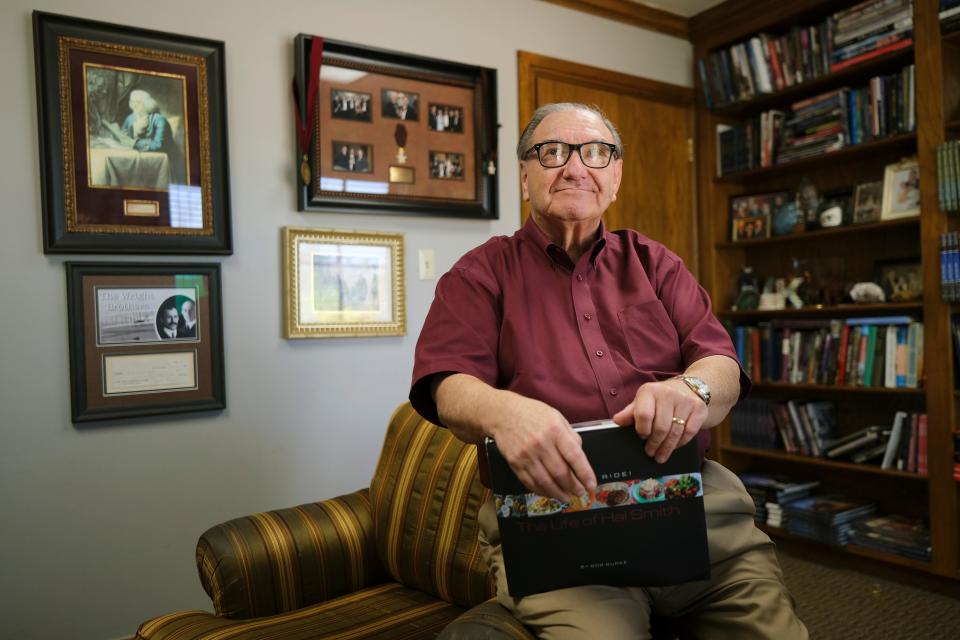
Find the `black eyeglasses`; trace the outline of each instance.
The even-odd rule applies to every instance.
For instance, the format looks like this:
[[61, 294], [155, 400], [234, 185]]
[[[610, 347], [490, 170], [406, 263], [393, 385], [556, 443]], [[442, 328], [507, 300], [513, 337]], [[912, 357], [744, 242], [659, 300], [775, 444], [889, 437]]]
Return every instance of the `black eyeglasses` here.
[[532, 152], [536, 152], [540, 164], [546, 168], [556, 168], [563, 167], [569, 160], [573, 151], [577, 152], [582, 162], [586, 167], [598, 169], [607, 167], [611, 161], [618, 153], [617, 145], [610, 143], [598, 141], [594, 141], [578, 144], [573, 144], [557, 141], [546, 141], [534, 145], [523, 155], [526, 159]]

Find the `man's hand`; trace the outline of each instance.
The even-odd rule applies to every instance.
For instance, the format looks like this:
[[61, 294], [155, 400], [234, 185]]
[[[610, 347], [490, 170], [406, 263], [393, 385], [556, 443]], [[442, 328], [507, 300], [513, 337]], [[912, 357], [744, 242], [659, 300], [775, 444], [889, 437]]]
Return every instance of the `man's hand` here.
[[582, 449], [581, 438], [557, 410], [542, 402], [508, 392], [503, 396], [505, 401], [496, 412], [496, 419], [489, 429], [500, 451], [521, 482], [529, 489], [537, 494], [565, 501], [572, 496], [579, 496], [596, 489], [596, 477]]
[[665, 462], [675, 449], [686, 444], [696, 436], [703, 426], [708, 414], [708, 409], [704, 402], [680, 380], [671, 379], [659, 382], [647, 383], [639, 388], [633, 401], [612, 417], [615, 423], [624, 426], [633, 424], [638, 435], [647, 439], [645, 451], [659, 463]]

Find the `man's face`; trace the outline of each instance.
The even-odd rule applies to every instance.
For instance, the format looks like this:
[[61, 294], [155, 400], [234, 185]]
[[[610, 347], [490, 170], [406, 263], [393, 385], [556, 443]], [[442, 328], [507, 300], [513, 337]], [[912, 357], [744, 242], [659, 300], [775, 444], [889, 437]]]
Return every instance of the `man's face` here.
[[179, 314], [175, 308], [169, 308], [164, 311], [162, 321], [164, 327], [168, 329], [173, 329], [177, 327], [179, 319]]
[[[562, 168], [543, 168], [534, 153], [521, 163], [521, 179], [523, 198], [529, 201], [533, 214], [561, 221], [575, 221], [599, 219], [615, 198], [622, 178], [622, 159], [614, 157], [605, 169], [593, 169], [585, 166], [576, 152], [571, 151], [571, 156]], [[611, 133], [598, 116], [589, 112], [578, 110], [566, 110], [549, 114], [536, 128], [531, 139], [531, 145], [547, 141], [559, 141], [576, 144], [594, 141], [613, 142]]]
[[181, 310], [185, 320], [189, 321], [193, 321], [195, 317], [194, 310], [194, 305], [191, 301], [187, 301], [182, 305]]

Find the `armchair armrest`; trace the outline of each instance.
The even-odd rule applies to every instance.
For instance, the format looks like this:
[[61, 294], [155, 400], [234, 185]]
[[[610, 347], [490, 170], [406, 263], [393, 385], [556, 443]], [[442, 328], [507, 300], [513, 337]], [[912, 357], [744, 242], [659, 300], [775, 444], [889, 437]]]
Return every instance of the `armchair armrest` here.
[[372, 514], [367, 488], [353, 493], [319, 502], [237, 518], [213, 527], [202, 535], [197, 545], [196, 560], [203, 587], [211, 599], [217, 615], [229, 618], [249, 618], [273, 615], [298, 609], [383, 582], [387, 576], [376, 552]]
[[494, 598], [471, 608], [457, 618], [441, 632], [436, 640], [534, 640], [535, 636], [506, 609], [498, 603]]

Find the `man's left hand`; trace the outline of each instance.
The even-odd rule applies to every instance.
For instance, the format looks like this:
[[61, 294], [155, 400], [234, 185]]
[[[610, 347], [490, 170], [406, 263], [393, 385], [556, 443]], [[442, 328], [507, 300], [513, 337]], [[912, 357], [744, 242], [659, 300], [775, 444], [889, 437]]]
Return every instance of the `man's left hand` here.
[[637, 434], [647, 440], [645, 452], [659, 463], [665, 462], [675, 449], [688, 443], [701, 429], [708, 415], [707, 405], [680, 380], [670, 379], [665, 381], [646, 383], [639, 388], [633, 401], [612, 417], [614, 422], [623, 426], [633, 424]]

